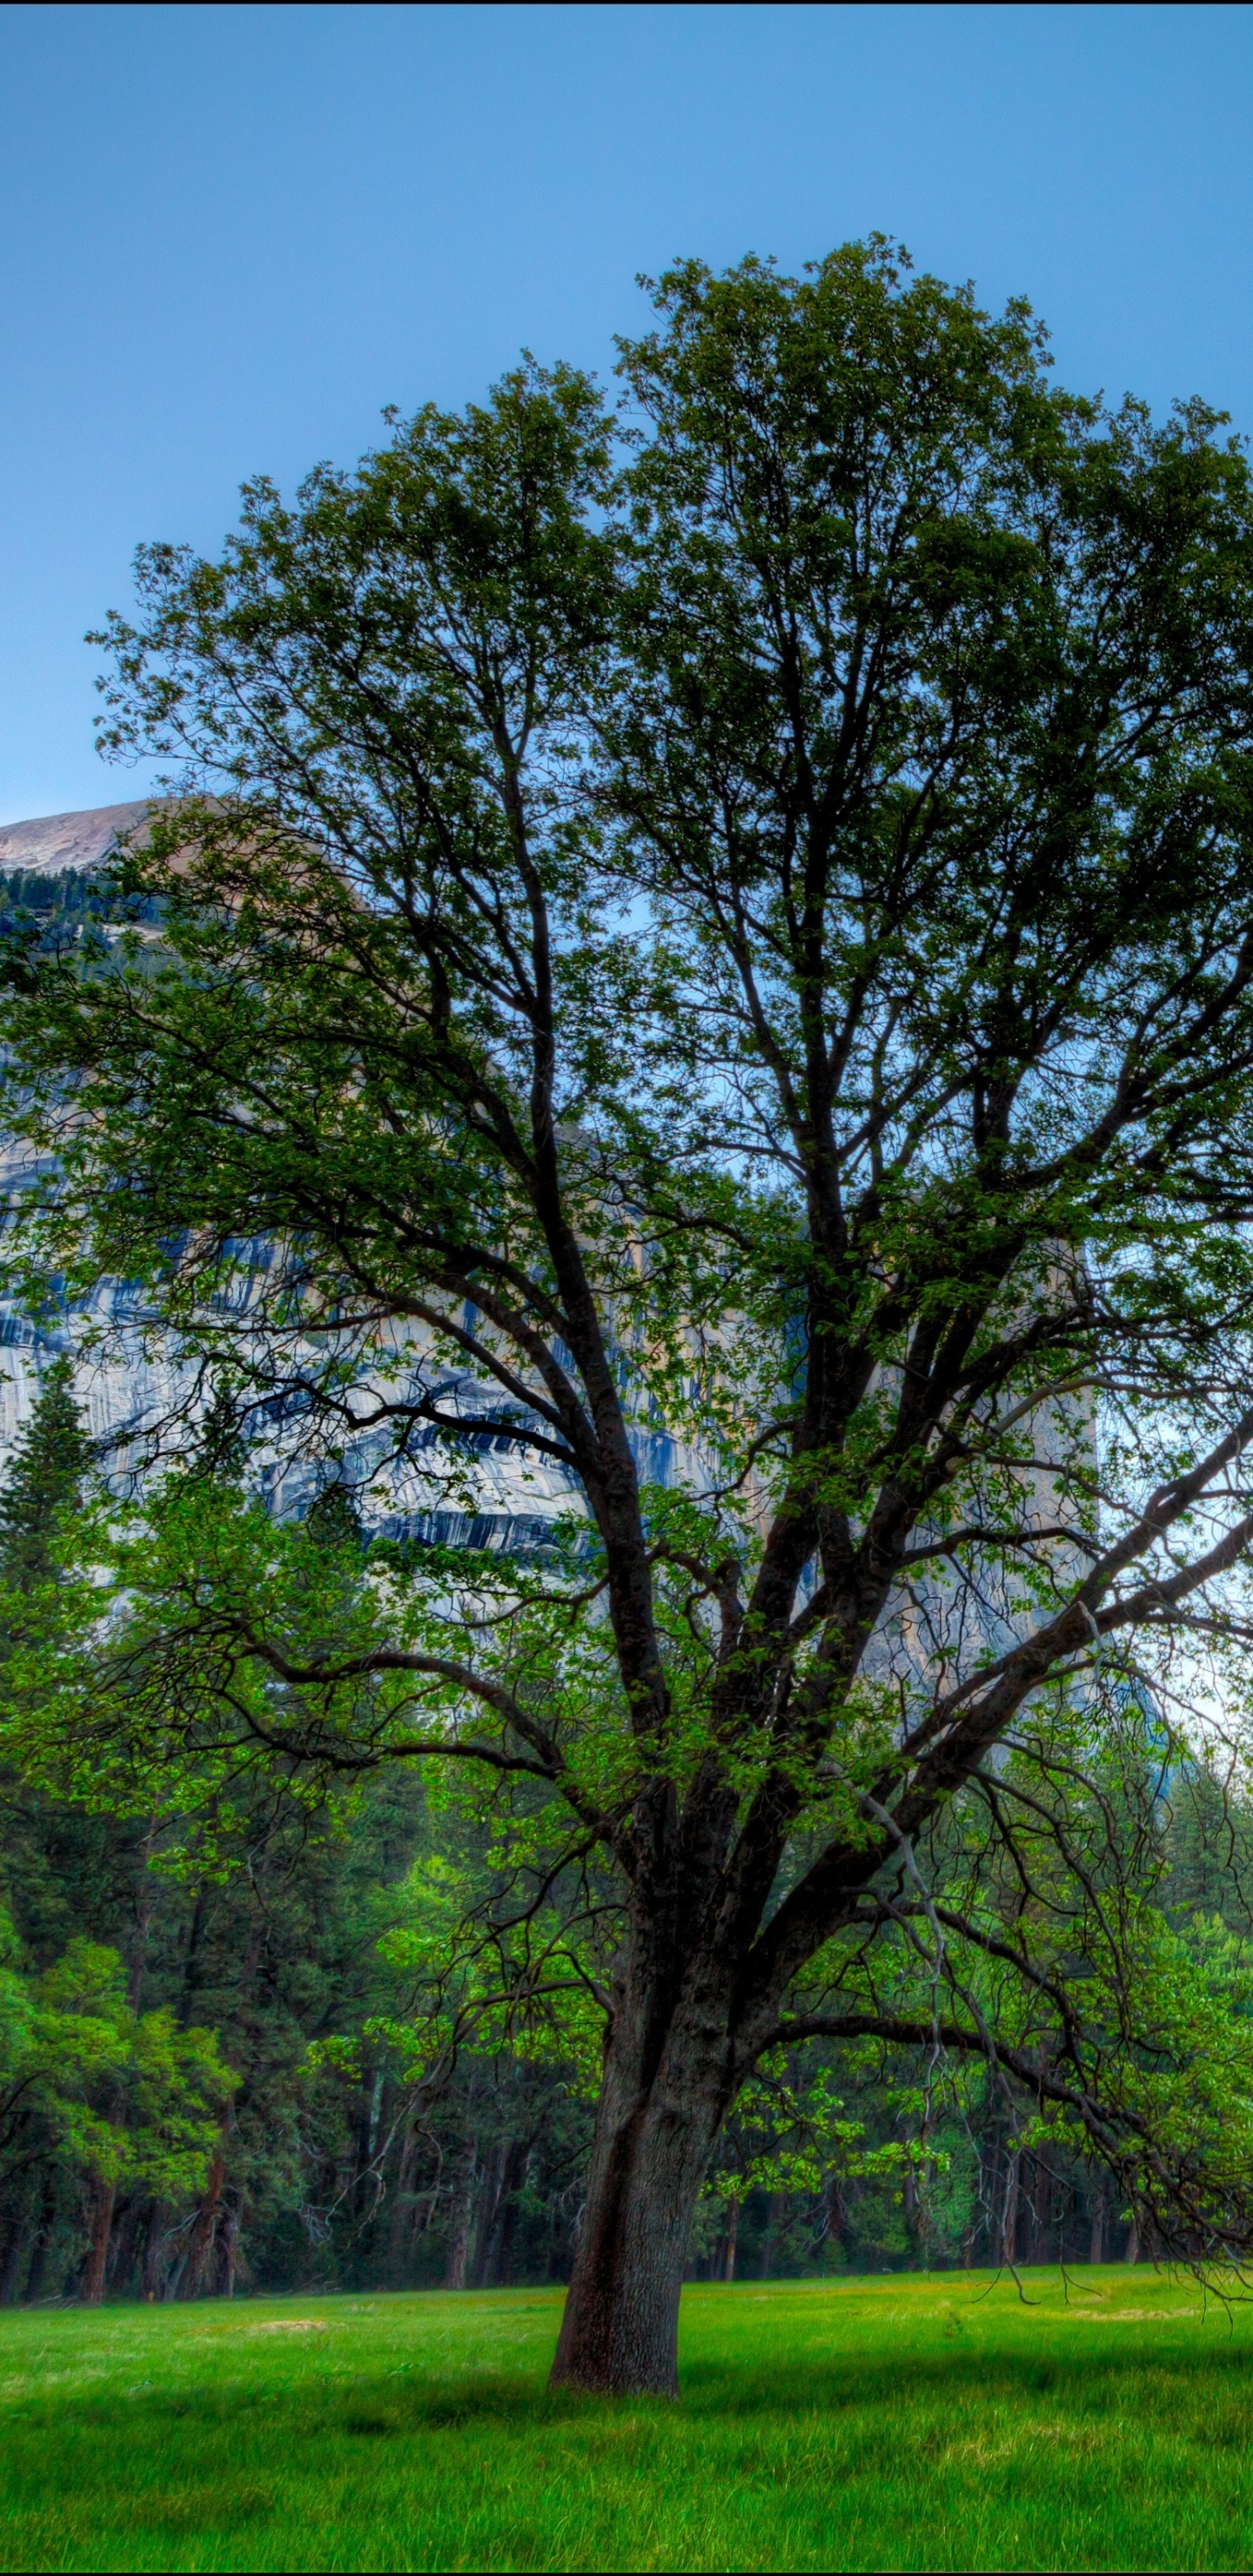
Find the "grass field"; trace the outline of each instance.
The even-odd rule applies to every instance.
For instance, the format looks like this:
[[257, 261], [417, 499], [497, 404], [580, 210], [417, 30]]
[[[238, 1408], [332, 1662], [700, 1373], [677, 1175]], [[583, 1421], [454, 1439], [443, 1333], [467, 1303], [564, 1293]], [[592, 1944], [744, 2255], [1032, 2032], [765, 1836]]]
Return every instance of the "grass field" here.
[[688, 2289], [682, 2308], [683, 2399], [678, 2406], [548, 2398], [543, 2387], [559, 2314], [559, 2293], [436, 2294], [6, 2314], [0, 2318], [0, 2479], [3, 2567], [76, 2570], [245, 2569], [1245, 2569], [1253, 2562], [1253, 2308], [1231, 2311], [1145, 2269], [1088, 2271], [1025, 2273], [1026, 2305], [1010, 2283], [967, 2275]]

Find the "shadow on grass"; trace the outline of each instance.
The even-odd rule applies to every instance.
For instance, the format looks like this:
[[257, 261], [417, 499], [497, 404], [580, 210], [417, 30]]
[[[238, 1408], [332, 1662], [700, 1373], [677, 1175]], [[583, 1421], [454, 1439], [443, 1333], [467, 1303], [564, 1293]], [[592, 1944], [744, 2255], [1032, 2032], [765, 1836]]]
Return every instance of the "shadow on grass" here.
[[1131, 2384], [1171, 2382], [1184, 2388], [1235, 2378], [1253, 2394], [1253, 2355], [1247, 2342], [1217, 2337], [1203, 2345], [1169, 2341], [1166, 2327], [1158, 2349], [1113, 2350], [1078, 2346], [1034, 2353], [997, 2350], [974, 2340], [937, 2353], [823, 2357], [762, 2367], [694, 2357], [681, 2374], [685, 2411], [739, 2416], [776, 2413], [796, 2414], [949, 2399], [1009, 2402], [1047, 2392], [1109, 2391], [1111, 2398]]
[[1171, 2389], [1185, 2403], [1208, 2389], [1215, 2398], [1253, 2398], [1253, 2354], [1246, 2343], [1216, 2338], [1208, 2344], [1122, 2352], [1082, 2348], [1032, 2354], [991, 2350], [982, 2345], [912, 2356], [845, 2355], [764, 2366], [696, 2357], [685, 2367], [678, 2409], [663, 2398], [608, 2400], [565, 2389], [550, 2392], [541, 2380], [501, 2374], [467, 2384], [456, 2376], [357, 2370], [350, 2389], [311, 2382], [277, 2387], [203, 2387], [195, 2391], [33, 2395], [9, 2414], [11, 2435], [55, 2429], [62, 2440], [78, 2430], [132, 2444], [150, 2430], [181, 2424], [215, 2438], [234, 2426], [263, 2429], [267, 2442], [307, 2443], [341, 2437], [355, 2444], [481, 2428], [519, 2435], [629, 2415], [665, 2424], [677, 2420], [800, 2418], [910, 2406], [1011, 2407], [1049, 2392], [1088, 2410], [1124, 2409], [1134, 2391], [1141, 2407], [1158, 2407]]

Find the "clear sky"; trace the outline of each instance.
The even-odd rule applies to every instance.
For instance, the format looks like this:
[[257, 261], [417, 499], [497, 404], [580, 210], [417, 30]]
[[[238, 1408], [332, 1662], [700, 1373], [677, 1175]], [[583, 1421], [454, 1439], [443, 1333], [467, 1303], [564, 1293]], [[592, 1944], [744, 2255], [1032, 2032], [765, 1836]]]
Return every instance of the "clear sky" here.
[[1249, 6], [93, 6], [0, 7], [0, 278], [7, 385], [0, 412], [0, 821], [138, 795], [148, 775], [104, 768], [91, 747], [93, 653], [80, 638], [107, 606], [127, 603], [132, 546], [147, 535], [217, 546], [244, 475], [266, 470], [287, 486], [318, 457], [350, 461], [375, 438], [381, 406], [472, 398], [526, 346], [608, 371], [614, 331], [638, 326], [645, 310], [634, 276], [690, 252], [722, 265], [753, 249], [793, 267], [875, 227], [903, 238], [919, 266], [974, 282], [990, 305], [1024, 291], [1052, 326], [1059, 377], [1082, 390], [1208, 396], [1253, 432], [1253, 16]]

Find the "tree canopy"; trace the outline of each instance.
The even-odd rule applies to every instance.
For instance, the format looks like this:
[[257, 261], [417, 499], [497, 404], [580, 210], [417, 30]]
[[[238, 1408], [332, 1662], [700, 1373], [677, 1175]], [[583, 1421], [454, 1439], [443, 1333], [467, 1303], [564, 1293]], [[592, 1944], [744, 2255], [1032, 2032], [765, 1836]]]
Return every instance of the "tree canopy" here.
[[1224, 1729], [1241, 1759], [1251, 1537], [1249, 1102], [1253, 1093], [1253, 512], [1245, 453], [1210, 409], [1105, 408], [1052, 386], [1043, 331], [1020, 303], [995, 320], [876, 239], [790, 279], [752, 259], [721, 277], [684, 262], [655, 287], [656, 330], [622, 347], [623, 408], [574, 370], [525, 364], [460, 416], [422, 409], [351, 473], [320, 466], [290, 504], [258, 481], [220, 560], [142, 549], [137, 620], [112, 619], [106, 745], [167, 756], [178, 795], [123, 867], [120, 892], [162, 911], [163, 937], [52, 954], [15, 942], [6, 1023], [10, 1123], [42, 1159], [13, 1206], [31, 1279], [142, 1281], [156, 1326], [183, 1341], [246, 1441], [276, 1426], [340, 1466], [367, 1433], [463, 1495], [486, 1440], [563, 1474], [571, 1509], [527, 1563], [434, 1548], [362, 1556], [352, 1531], [284, 1531], [230, 1478], [208, 1490], [193, 1458], [152, 1488], [137, 1535], [106, 1516], [7, 1691], [28, 1754], [52, 1656], [61, 1733], [45, 1761], [195, 1800], [255, 1763], [305, 1798], [395, 1759], [481, 1787], [500, 1863], [466, 1936], [499, 1972], [475, 2010], [589, 2015], [604, 2048], [595, 2147], [557, 2371], [596, 2387], [672, 2387], [683, 2248], [723, 2121], [770, 2052], [813, 2033], [980, 2062], [1105, 2160], [1164, 2248], [1229, 2259], [1252, 2242], [1253, 2042], [1244, 2016], [1158, 1913], [1141, 1870], [1158, 1774]]

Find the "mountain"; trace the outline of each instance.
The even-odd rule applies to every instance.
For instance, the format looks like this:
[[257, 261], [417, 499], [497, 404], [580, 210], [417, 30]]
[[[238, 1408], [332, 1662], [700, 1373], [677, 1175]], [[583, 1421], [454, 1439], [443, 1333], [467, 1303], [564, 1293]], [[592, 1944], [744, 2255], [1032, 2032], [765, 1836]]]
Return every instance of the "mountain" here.
[[[52, 1362], [64, 1354], [74, 1361], [76, 1391], [107, 1468], [122, 1479], [158, 1423], [179, 1414], [195, 1420], [205, 1406], [195, 1370], [153, 1325], [135, 1288], [105, 1277], [86, 1300], [70, 1309], [53, 1298], [37, 1318], [0, 1296], [0, 1481]], [[549, 1461], [520, 1456], [512, 1441], [483, 1427], [468, 1435], [457, 1466], [434, 1431], [419, 1435], [409, 1460], [393, 1461], [385, 1422], [348, 1444], [342, 1472], [358, 1489], [366, 1524], [399, 1535], [514, 1550], [534, 1547], [575, 1500], [569, 1477]], [[72, 913], [85, 915], [89, 891], [80, 881], [105, 865], [120, 835], [145, 821], [152, 799], [20, 821], [0, 829], [0, 879], [22, 879], [12, 898], [38, 915], [61, 894]], [[366, 1357], [356, 1397], [366, 1418], [397, 1390], [395, 1370], [436, 1400], [444, 1416], [466, 1415], [482, 1427], [500, 1404], [496, 1391], [439, 1362], [421, 1332], [398, 1351], [393, 1338], [373, 1368]], [[279, 1513], [302, 1513], [329, 1471], [303, 1440], [299, 1401], [290, 1399], [259, 1424], [252, 1464], [259, 1484]], [[237, 1295], [242, 1312], [263, 1289], [273, 1266], [273, 1246], [260, 1240], [245, 1245]], [[641, 1430], [641, 1462], [655, 1474], [673, 1446], [663, 1435]], [[0, 1195], [20, 1185], [25, 1163], [0, 1140]]]
[[51, 878], [71, 871], [84, 872], [102, 866], [121, 835], [143, 821], [153, 800], [145, 799], [77, 812], [60, 813], [0, 827], [0, 875], [22, 872]]

